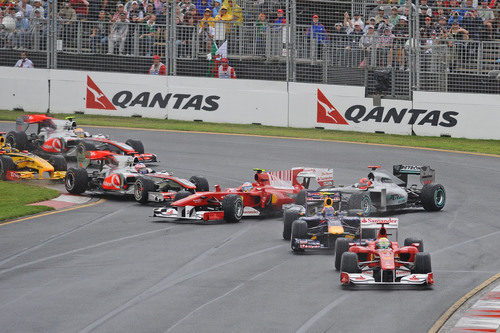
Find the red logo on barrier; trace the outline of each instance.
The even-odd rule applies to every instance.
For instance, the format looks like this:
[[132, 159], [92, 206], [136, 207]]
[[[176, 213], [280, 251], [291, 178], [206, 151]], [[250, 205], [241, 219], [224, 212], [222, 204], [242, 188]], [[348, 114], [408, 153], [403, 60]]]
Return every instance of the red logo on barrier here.
[[115, 106], [109, 100], [99, 88], [89, 76], [87, 76], [87, 83], [86, 104], [86, 108], [92, 109], [111, 110], [116, 110]]
[[343, 117], [340, 113], [331, 103], [318, 88], [317, 93], [317, 122], [320, 123], [336, 124], [343, 125], [349, 125], [347, 121]]

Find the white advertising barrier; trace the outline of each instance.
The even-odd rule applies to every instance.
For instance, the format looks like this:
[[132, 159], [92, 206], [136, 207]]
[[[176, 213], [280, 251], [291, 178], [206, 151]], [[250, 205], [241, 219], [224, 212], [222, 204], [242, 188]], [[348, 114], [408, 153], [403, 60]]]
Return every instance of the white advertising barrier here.
[[404, 101], [383, 99], [380, 106], [373, 106], [373, 98], [365, 98], [365, 87], [342, 86], [299, 83], [290, 83], [289, 88], [290, 97], [289, 112], [289, 126], [306, 128], [319, 127], [336, 130], [370, 132], [381, 132], [395, 134], [411, 134], [411, 123], [415, 121], [412, 111], [412, 101]]
[[10, 110], [18, 108], [31, 112], [46, 112], [49, 107], [48, 80], [48, 69], [16, 68], [0, 67], [0, 109], [5, 109]]
[[114, 73], [65, 71], [53, 70], [51, 74], [51, 112], [60, 113], [78, 111], [91, 114], [126, 116], [136, 116], [182, 120], [248, 124], [259, 123], [263, 125], [286, 126], [287, 120], [287, 98], [286, 83], [250, 80], [225, 80], [210, 78], [172, 77]]
[[[495, 95], [455, 93], [414, 92], [413, 97], [413, 107], [416, 109], [423, 109], [430, 110], [434, 115], [429, 123], [424, 125], [416, 124], [413, 127], [415, 134], [425, 136], [435, 136], [448, 135], [452, 137], [460, 137], [474, 139], [500, 139], [500, 94]], [[440, 114], [453, 120], [448, 124], [453, 126], [444, 127], [439, 125], [438, 120]]]

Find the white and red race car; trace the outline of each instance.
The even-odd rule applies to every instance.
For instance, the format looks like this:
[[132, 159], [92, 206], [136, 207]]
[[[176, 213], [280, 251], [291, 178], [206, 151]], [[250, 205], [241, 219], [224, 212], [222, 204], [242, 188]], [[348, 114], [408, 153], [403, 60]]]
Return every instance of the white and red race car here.
[[158, 172], [139, 162], [136, 157], [120, 155], [107, 151], [86, 151], [80, 144], [77, 159], [78, 167], [68, 169], [65, 179], [65, 188], [69, 193], [78, 194], [86, 192], [90, 194], [110, 194], [126, 196], [134, 196], [136, 201], [144, 204], [150, 202], [161, 202], [168, 203], [173, 201], [178, 191], [187, 191], [192, 194], [198, 191], [207, 191], [209, 185], [205, 178], [198, 176], [194, 176], [189, 180], [176, 177], [165, 171]]
[[[335, 268], [341, 272], [340, 281], [343, 286], [360, 285], [370, 285], [391, 284], [428, 286], [434, 284], [434, 278], [431, 266], [431, 254], [423, 252], [423, 241], [415, 238], [406, 238], [402, 247], [397, 242], [398, 218], [375, 218], [365, 217], [360, 220], [361, 236], [359, 242], [346, 238], [337, 238], [335, 245]], [[379, 230], [376, 239], [365, 241], [362, 233], [368, 229]], [[390, 241], [394, 236], [396, 241]]]
[[[141, 141], [129, 139], [124, 143], [109, 139], [109, 137], [101, 134], [95, 135], [91, 135], [80, 128], [78, 128], [76, 123], [72, 118], [60, 119], [56, 119], [45, 114], [34, 114], [17, 118], [16, 123], [16, 131], [9, 132], [6, 137], [6, 143], [19, 150], [27, 150], [44, 158], [48, 157], [55, 154], [61, 154], [68, 159], [74, 159], [76, 156], [76, 149], [79, 144], [83, 143], [87, 150], [94, 151], [98, 150], [105, 151], [109, 151], [118, 154], [132, 156], [145, 163], [152, 163], [157, 162], [157, 158], [155, 154], [144, 153], [144, 147]], [[36, 124], [37, 126], [36, 130], [28, 135], [29, 129]]]

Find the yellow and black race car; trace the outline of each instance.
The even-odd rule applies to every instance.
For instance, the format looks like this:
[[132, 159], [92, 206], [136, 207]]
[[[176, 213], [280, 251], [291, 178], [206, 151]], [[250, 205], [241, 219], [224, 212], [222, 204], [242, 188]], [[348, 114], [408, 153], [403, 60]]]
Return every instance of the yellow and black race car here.
[[32, 179], [40, 179], [61, 180], [65, 178], [67, 166], [65, 158], [61, 155], [53, 155], [48, 161], [30, 153], [11, 148], [10, 145], [5, 144], [5, 133], [0, 131], [0, 180], [7, 180]]

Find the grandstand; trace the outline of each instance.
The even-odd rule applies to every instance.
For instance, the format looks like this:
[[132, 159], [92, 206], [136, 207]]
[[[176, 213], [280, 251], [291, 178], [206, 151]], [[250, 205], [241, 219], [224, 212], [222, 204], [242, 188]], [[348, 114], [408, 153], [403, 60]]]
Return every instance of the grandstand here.
[[[417, 1], [389, 0], [316, 1], [310, 0], [185, 0], [178, 2], [166, 0], [120, 2], [115, 0], [76, 0], [66, 1], [21, 0], [12, 2], [0, 0], [0, 64], [11, 67], [19, 57], [19, 50], [26, 50], [37, 68], [49, 68], [138, 73], [147, 73], [153, 54], [159, 55], [167, 66], [168, 75], [210, 77], [212, 66], [220, 60], [214, 53], [215, 49], [227, 44], [227, 51], [218, 51], [228, 58], [239, 79], [273, 80], [365, 86], [367, 97], [379, 93], [389, 98], [410, 99], [414, 90], [500, 94], [500, 82], [487, 74], [492, 70], [500, 69], [500, 1], [464, 0], [460, 1], [424, 0]], [[16, 30], [8, 31], [1, 23], [10, 15], [16, 22]]]

